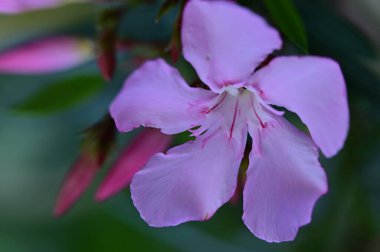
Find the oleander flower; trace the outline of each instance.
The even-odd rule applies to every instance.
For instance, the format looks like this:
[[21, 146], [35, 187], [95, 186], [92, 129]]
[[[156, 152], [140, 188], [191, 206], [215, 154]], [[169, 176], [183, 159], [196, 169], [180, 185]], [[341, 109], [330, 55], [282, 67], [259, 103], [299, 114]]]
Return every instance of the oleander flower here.
[[[160, 128], [164, 134], [176, 134], [189, 129], [197, 139], [171, 149], [165, 154], [160, 153], [153, 156], [142, 170], [136, 173], [131, 184], [132, 199], [141, 216], [149, 225], [157, 227], [172, 226], [189, 221], [201, 221], [209, 219], [215, 211], [233, 196], [236, 186], [239, 167], [245, 150], [247, 135], [251, 136], [253, 143], [243, 196], [244, 204], [243, 222], [256, 236], [269, 242], [293, 241], [299, 228], [310, 222], [313, 208], [318, 198], [327, 192], [326, 175], [318, 160], [318, 146], [327, 157], [332, 157], [342, 148], [348, 131], [349, 117], [345, 84], [339, 65], [331, 59], [310, 56], [300, 57], [289, 56], [275, 58], [266, 65], [262, 63], [272, 51], [280, 48], [282, 43], [278, 32], [272, 28], [259, 16], [233, 2], [192, 0], [188, 2], [184, 10], [182, 29], [183, 56], [193, 65], [201, 79], [211, 89], [192, 88], [187, 85], [177, 70], [160, 59], [147, 62], [127, 79], [123, 88], [110, 106], [110, 111], [120, 131], [127, 132], [139, 126]], [[283, 107], [297, 114], [309, 130], [311, 136], [302, 132], [284, 119], [281, 112], [275, 109], [272, 105]]]
[[0, 53], [0, 73], [21, 74], [47, 74], [66, 70], [80, 65], [94, 57], [93, 46], [90, 40], [81, 38], [66, 36], [56, 36], [33, 41], [19, 46]]

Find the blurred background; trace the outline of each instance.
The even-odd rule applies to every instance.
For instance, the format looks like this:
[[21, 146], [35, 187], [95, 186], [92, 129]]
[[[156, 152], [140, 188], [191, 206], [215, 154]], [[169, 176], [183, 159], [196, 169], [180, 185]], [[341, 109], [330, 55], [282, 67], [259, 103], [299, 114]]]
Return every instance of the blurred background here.
[[[101, 3], [82, 2], [16, 14], [0, 14], [0, 54], [31, 41], [58, 35], [85, 37], [94, 42], [99, 56], [102, 52], [104, 25], [104, 13], [125, 10], [118, 18], [118, 45], [117, 66], [112, 80], [108, 82], [103, 80], [94, 56], [76, 67], [49, 74], [36, 74], [0, 73], [0, 252], [151, 251], [272, 251], [359, 251], [380, 252], [380, 31], [380, 0], [317, 0], [311, 1], [295, 0], [293, 8], [283, 10], [290, 18], [280, 14], [267, 0], [237, 1], [261, 14], [273, 25], [282, 30], [286, 44], [280, 54], [302, 54], [323, 55], [334, 58], [342, 65], [347, 83], [351, 115], [350, 133], [344, 149], [334, 158], [327, 160], [320, 156], [328, 175], [330, 192], [319, 200], [314, 211], [312, 223], [302, 228], [294, 242], [275, 244], [269, 244], [254, 237], [243, 224], [241, 198], [237, 203], [224, 205], [209, 222], [189, 223], [176, 227], [156, 229], [148, 227], [140, 218], [131, 201], [128, 189], [102, 203], [96, 202], [93, 197], [97, 187], [117, 155], [119, 150], [129, 142], [139, 130], [117, 136], [117, 146], [94, 181], [81, 199], [67, 215], [57, 219], [52, 214], [57, 195], [66, 173], [80, 152], [81, 132], [101, 119], [107, 112], [108, 106], [130, 72], [146, 58], [162, 56], [170, 60], [170, 52], [164, 51], [169, 43], [175, 41], [178, 6], [168, 9], [157, 24], [156, 17], [164, 1], [105, 1]], [[176, 65], [188, 80], [194, 78], [193, 69], [180, 57]], [[47, 89], [63, 83], [68, 83], [68, 89]], [[287, 6], [291, 1], [280, 0], [277, 4]], [[77, 85], [81, 92], [77, 93], [73, 85]], [[182, 135], [175, 142], [183, 141]]]

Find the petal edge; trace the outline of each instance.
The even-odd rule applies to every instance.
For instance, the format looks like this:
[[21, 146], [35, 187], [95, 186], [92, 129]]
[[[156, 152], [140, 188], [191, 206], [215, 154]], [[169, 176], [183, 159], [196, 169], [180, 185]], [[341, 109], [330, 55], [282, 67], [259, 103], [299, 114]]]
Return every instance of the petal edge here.
[[244, 198], [244, 210], [243, 221], [254, 235], [269, 242], [277, 242], [290, 241], [294, 239], [300, 227], [310, 222], [313, 208], [319, 197], [327, 192], [327, 178], [318, 160], [318, 150], [310, 138], [290, 124], [285, 119], [277, 118], [274, 122], [268, 123], [266, 127], [259, 132], [250, 131], [252, 138], [256, 142], [250, 156], [250, 164], [247, 173], [247, 179], [243, 194]]

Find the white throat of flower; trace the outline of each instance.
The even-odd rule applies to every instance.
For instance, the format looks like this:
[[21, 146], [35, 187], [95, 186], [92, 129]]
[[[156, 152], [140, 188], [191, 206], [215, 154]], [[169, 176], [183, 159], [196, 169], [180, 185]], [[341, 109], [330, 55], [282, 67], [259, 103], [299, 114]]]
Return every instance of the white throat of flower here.
[[239, 88], [238, 88], [234, 86], [228, 86], [224, 88], [224, 92], [225, 90], [229, 95], [234, 96], [236, 96], [240, 94], [240, 92]]

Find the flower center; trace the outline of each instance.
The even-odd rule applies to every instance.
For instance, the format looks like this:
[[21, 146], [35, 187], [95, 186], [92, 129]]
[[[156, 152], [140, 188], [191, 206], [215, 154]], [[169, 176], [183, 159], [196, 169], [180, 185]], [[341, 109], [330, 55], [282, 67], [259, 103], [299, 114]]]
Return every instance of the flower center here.
[[242, 135], [241, 134], [247, 126], [257, 128], [255, 127], [265, 128], [268, 121], [272, 120], [272, 110], [279, 114], [279, 112], [267, 105], [255, 90], [250, 90], [241, 86], [240, 88], [231, 86], [225, 88], [224, 92], [217, 96], [212, 105], [202, 112], [207, 115], [200, 128], [192, 131], [195, 136], [201, 134], [207, 130], [212, 129], [220, 129], [225, 131], [230, 137]]
[[226, 91], [229, 95], [233, 96], [236, 96], [240, 94], [242, 89], [243, 88], [237, 88], [233, 86], [229, 86], [225, 87], [225, 93]]

